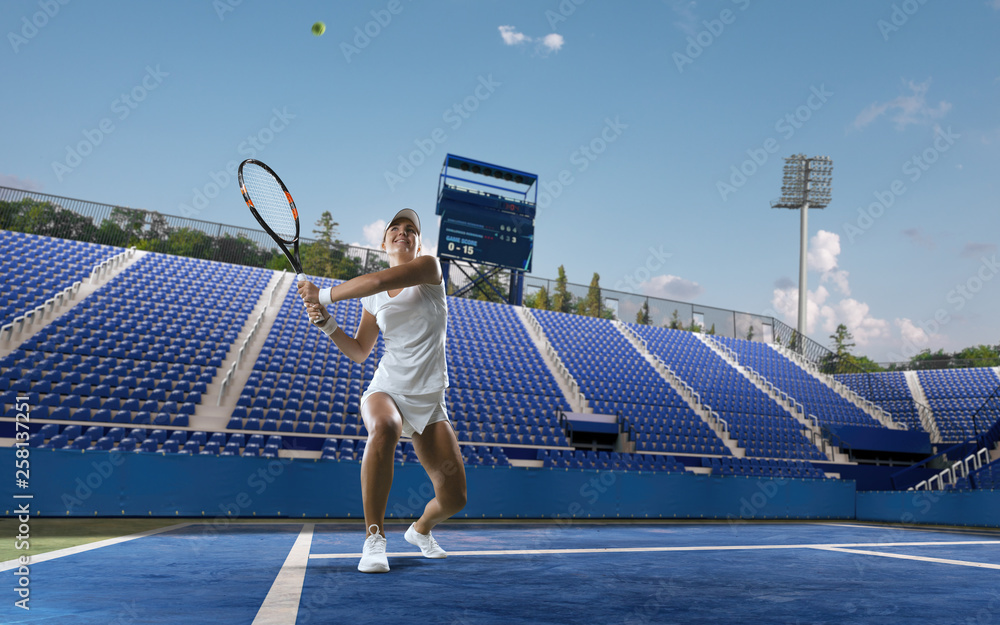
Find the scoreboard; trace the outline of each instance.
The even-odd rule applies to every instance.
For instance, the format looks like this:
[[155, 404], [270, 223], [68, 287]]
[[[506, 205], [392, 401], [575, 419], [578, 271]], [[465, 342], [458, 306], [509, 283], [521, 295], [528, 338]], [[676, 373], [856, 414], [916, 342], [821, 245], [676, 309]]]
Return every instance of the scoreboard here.
[[500, 266], [530, 272], [534, 237], [533, 219], [520, 214], [486, 209], [465, 203], [451, 202], [442, 207], [438, 247], [439, 257]]

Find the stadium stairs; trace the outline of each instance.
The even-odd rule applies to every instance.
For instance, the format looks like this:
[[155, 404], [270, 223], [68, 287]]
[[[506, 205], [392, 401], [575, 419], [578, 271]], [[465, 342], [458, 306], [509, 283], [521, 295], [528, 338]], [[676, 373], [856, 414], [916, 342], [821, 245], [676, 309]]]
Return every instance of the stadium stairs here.
[[195, 414], [191, 418], [191, 424], [194, 428], [215, 431], [224, 431], [239, 398], [239, 390], [245, 387], [264, 342], [277, 317], [274, 307], [276, 294], [291, 276], [286, 271], [274, 273], [255, 305], [254, 310], [246, 322], [222, 362], [230, 363], [225, 374], [217, 376], [207, 388], [206, 396], [210, 400], [197, 406]]
[[699, 394], [685, 382], [665, 363], [649, 350], [647, 342], [636, 334], [623, 322], [615, 320], [615, 326], [635, 348], [653, 367], [674, 390], [686, 401], [692, 410], [722, 441], [734, 457], [741, 458], [746, 457], [746, 451], [729, 435], [728, 424], [715, 412], [710, 407], [703, 404]]
[[906, 429], [906, 425], [901, 425], [892, 419], [892, 415], [870, 401], [860, 396], [851, 389], [831, 376], [822, 373], [815, 364], [805, 359], [799, 354], [781, 345], [769, 345], [779, 353], [795, 363], [805, 371], [889, 429]]
[[552, 374], [564, 396], [569, 403], [572, 411], [579, 413], [593, 413], [586, 398], [581, 391], [579, 385], [561, 359], [558, 353], [546, 336], [544, 330], [538, 321], [528, 308], [522, 307], [516, 307], [517, 315], [526, 328], [541, 357]]
[[789, 414], [798, 421], [808, 434], [808, 438], [817, 449], [833, 462], [844, 464], [851, 464], [848, 455], [828, 438], [824, 437], [821, 429], [815, 421], [810, 419], [805, 407], [794, 398], [777, 388], [766, 378], [750, 367], [742, 363], [738, 355], [725, 345], [709, 336], [698, 334], [697, 338], [711, 349], [738, 371], [757, 388], [763, 392], [780, 406]]

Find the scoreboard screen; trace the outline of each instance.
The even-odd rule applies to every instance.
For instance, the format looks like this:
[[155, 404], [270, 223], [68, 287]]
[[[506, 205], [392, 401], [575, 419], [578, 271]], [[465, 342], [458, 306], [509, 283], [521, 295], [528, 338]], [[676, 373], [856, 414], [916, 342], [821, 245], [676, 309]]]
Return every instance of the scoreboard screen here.
[[510, 212], [499, 211], [460, 202], [446, 202], [439, 207], [441, 217], [438, 244], [438, 257], [493, 265], [530, 272], [534, 237], [534, 226], [532, 218]]

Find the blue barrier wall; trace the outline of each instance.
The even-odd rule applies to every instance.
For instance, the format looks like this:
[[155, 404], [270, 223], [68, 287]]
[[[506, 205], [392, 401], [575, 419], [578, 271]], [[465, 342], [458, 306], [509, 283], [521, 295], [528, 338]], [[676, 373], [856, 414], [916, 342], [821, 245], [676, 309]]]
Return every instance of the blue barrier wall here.
[[931, 524], [961, 526], [1000, 527], [1000, 491], [990, 490], [922, 491], [874, 491], [857, 493], [857, 519], [867, 521], [914, 524]]
[[934, 453], [929, 434], [923, 431], [893, 430], [878, 427], [843, 425], [831, 425], [826, 427], [840, 440], [836, 441], [840, 446], [858, 450], [893, 452], [930, 455]]
[[[347, 462], [61, 450], [31, 450], [28, 488], [16, 488], [14, 477], [14, 448], [0, 448], [0, 466], [10, 466], [10, 476], [0, 480], [5, 515], [11, 515], [15, 506], [23, 501], [12, 496], [30, 494], [33, 517], [153, 516], [227, 518], [268, 517], [356, 518], [361, 514], [360, 463]], [[652, 518], [717, 519], [853, 519], [855, 515], [855, 487], [852, 481], [767, 478], [581, 470], [562, 470], [467, 466], [469, 504], [456, 518]], [[414, 518], [433, 495], [429, 479], [418, 464], [396, 465], [388, 512], [390, 518]]]

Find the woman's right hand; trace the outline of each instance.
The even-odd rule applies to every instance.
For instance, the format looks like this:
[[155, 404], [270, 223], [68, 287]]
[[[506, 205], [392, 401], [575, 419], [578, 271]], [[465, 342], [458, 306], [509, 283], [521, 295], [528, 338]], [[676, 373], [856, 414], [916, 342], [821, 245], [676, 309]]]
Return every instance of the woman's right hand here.
[[310, 321], [315, 325], [319, 327], [323, 326], [330, 317], [329, 313], [325, 307], [319, 303], [304, 301], [303, 303]]

